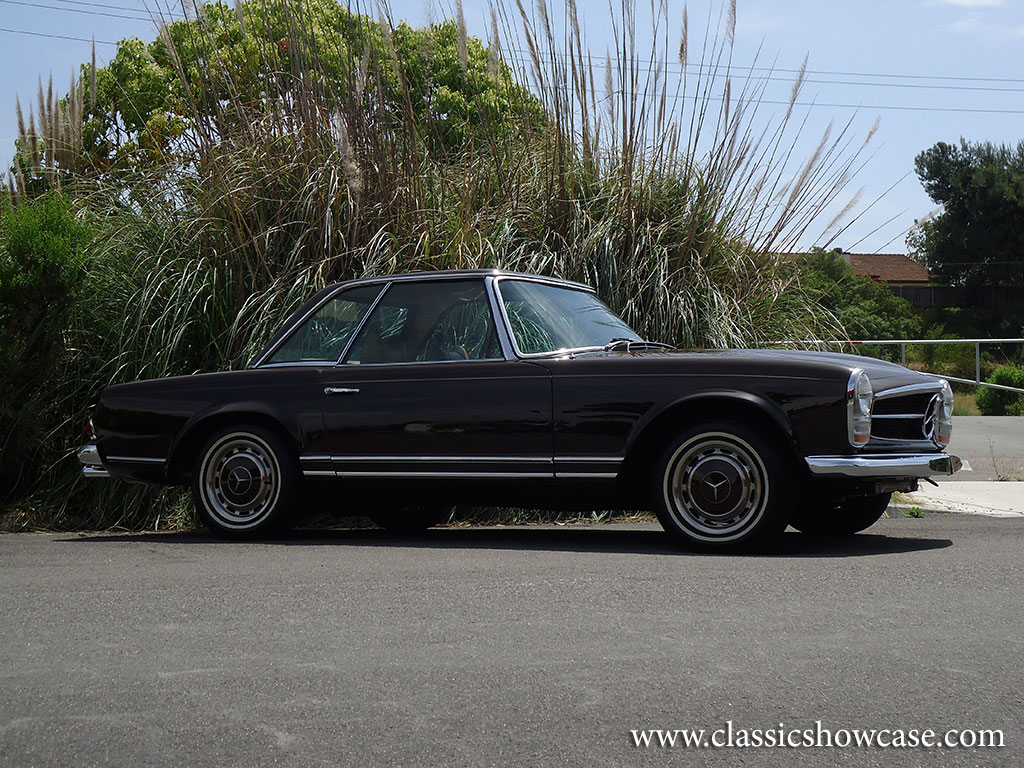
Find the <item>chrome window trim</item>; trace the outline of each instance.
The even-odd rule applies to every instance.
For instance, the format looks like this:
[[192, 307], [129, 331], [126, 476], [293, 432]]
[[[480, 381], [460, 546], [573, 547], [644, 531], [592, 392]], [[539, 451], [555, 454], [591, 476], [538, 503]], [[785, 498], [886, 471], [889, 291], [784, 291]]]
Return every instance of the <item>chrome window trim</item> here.
[[[485, 292], [492, 314], [492, 321], [501, 344], [500, 323], [494, 315], [494, 309], [487, 283], [490, 278], [486, 274], [474, 273], [439, 273], [438, 277], [430, 277], [431, 273], [415, 273], [400, 276], [390, 279], [384, 291], [379, 294], [351, 336], [341, 356], [334, 365], [340, 367], [352, 366], [354, 368], [391, 366], [425, 365], [452, 363], [500, 362], [508, 358], [482, 358], [447, 360], [411, 361], [403, 361], [379, 363], [347, 363], [346, 359], [353, 345], [379, 303], [395, 282], [432, 282], [436, 280], [454, 280], [458, 279], [470, 281], [483, 279]], [[505, 355], [503, 343], [502, 350]]]
[[590, 346], [561, 349], [537, 353], [523, 353], [519, 347], [511, 328], [510, 318], [508, 316], [501, 290], [500, 283], [507, 280], [514, 281], [534, 282], [589, 293], [597, 297], [597, 292], [593, 287], [578, 283], [539, 276], [520, 276], [512, 274], [502, 274], [493, 278], [502, 319], [507, 331], [515, 356], [520, 359], [527, 360], [542, 358], [563, 357], [578, 352], [603, 350], [602, 346]]
[[518, 358], [507, 315], [504, 311], [504, 306], [497, 288], [497, 277], [491, 276], [484, 279], [498, 335], [499, 342], [505, 360], [512, 361]]
[[263, 364], [259, 367], [264, 369], [279, 368], [289, 368], [293, 367], [300, 368], [305, 368], [310, 367], [317, 368], [330, 367], [335, 364], [330, 361], [294, 361], [292, 362], [268, 363]]
[[506, 358], [473, 358], [471, 359], [437, 360], [421, 361], [388, 362], [382, 363], [346, 363], [342, 362], [335, 364], [327, 364], [346, 368], [350, 370], [356, 370], [362, 368], [405, 366], [421, 365], [449, 364], [454, 363], [458, 364], [492, 362], [505, 362]]
[[386, 282], [383, 287], [369, 307], [350, 337], [341, 354], [334, 364], [336, 366], [341, 366], [346, 357], [349, 353], [354, 343], [367, 324], [369, 318], [373, 313], [384, 296], [391, 287], [392, 282]]
[[[324, 299], [304, 314], [289, 333], [248, 366], [251, 369], [266, 367], [265, 361], [274, 354], [287, 339], [313, 314], [344, 290], [377, 284], [387, 287], [392, 283], [422, 280], [426, 281], [482, 278], [489, 287], [495, 279], [518, 279], [527, 280], [596, 293], [591, 286], [557, 278], [522, 274], [494, 269], [482, 270], [425, 271], [356, 279], [339, 283], [326, 295]], [[496, 310], [494, 298], [492, 295], [492, 310], [506, 359], [513, 359], [512, 348], [506, 346], [502, 331], [511, 336], [507, 324], [503, 327], [499, 319], [502, 315]], [[361, 329], [361, 324], [354, 332], [341, 357], [335, 364], [341, 364], [353, 340]], [[330, 365], [330, 361], [302, 361], [299, 365]], [[378, 294], [375, 304], [380, 299], [382, 294]], [[368, 310], [363, 320], [370, 314]], [[500, 309], [500, 299], [497, 303]]]
[[[291, 330], [261, 356], [251, 364], [250, 368], [258, 368], [263, 366], [265, 360], [273, 356], [286, 341], [291, 338], [298, 329], [314, 314], [340, 293], [347, 290], [374, 284], [380, 278], [341, 283], [322, 300], [303, 315], [294, 325]], [[328, 365], [332, 364], [330, 360], [321, 361], [287, 361], [303, 364]], [[384, 291], [380, 291], [373, 303], [374, 307]], [[369, 314], [369, 309], [363, 319]], [[355, 335], [355, 330], [349, 342]], [[357, 332], [361, 325], [356, 328]]]

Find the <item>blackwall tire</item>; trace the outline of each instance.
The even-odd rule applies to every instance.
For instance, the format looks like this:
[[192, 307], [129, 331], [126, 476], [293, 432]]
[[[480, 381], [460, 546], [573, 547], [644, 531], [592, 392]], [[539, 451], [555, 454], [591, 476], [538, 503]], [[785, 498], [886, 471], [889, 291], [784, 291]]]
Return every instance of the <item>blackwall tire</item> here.
[[294, 508], [300, 482], [296, 455], [276, 434], [262, 427], [244, 425], [224, 428], [211, 435], [199, 453], [192, 479], [193, 500], [199, 517], [212, 532], [226, 538], [247, 539], [270, 538], [282, 535], [294, 525]]
[[735, 550], [768, 544], [785, 529], [793, 499], [793, 473], [784, 448], [743, 423], [727, 421], [715, 421], [689, 428], [667, 447], [657, 465], [654, 494], [656, 514], [665, 530], [686, 544], [708, 550]]
[[891, 493], [882, 493], [850, 498], [838, 502], [824, 503], [816, 505], [805, 502], [789, 523], [796, 529], [807, 534], [837, 536], [849, 536], [863, 531], [875, 524], [884, 514], [891, 499]]

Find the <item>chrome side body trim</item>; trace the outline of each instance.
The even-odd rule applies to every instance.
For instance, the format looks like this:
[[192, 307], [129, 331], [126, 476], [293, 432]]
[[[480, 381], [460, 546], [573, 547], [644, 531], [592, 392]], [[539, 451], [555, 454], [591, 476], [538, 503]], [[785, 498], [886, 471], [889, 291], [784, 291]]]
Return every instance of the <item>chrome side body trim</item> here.
[[115, 456], [109, 455], [106, 458], [106, 462], [158, 464], [165, 464], [167, 460], [162, 458], [146, 457], [122, 456]]
[[[307, 476], [328, 476], [358, 478], [430, 478], [453, 479], [519, 479], [523, 478], [544, 479], [615, 479], [619, 474], [614, 471], [555, 471], [556, 462], [571, 464], [619, 464], [625, 460], [621, 456], [598, 457], [503, 456], [350, 456], [321, 454], [301, 456], [300, 462], [336, 465], [335, 469], [307, 469], [302, 472]], [[449, 467], [461, 465], [458, 469], [360, 469], [352, 466], [379, 464], [392, 467], [402, 464], [415, 466], [432, 463]], [[534, 468], [525, 467], [519, 470], [491, 470], [486, 467], [502, 464], [534, 464]]]
[[412, 455], [306, 455], [298, 457], [300, 461], [312, 462], [317, 461], [348, 462], [526, 462], [549, 463], [553, 462], [580, 463], [620, 463], [624, 461], [624, 457], [614, 456], [605, 457], [545, 456], [434, 456]]
[[810, 456], [806, 458], [807, 465], [813, 475], [826, 477], [831, 476], [858, 478], [930, 477], [936, 475], [952, 475], [962, 468], [961, 458], [949, 454], [924, 453], [926, 454], [885, 454], [850, 456]]
[[[368, 478], [378, 477], [401, 478], [440, 478], [449, 479], [453, 478], [468, 479], [505, 479], [526, 478], [541, 479], [554, 477], [553, 473], [547, 471], [529, 472], [443, 471], [378, 471], [337, 470], [332, 472], [320, 472], [316, 474], [332, 474], [337, 477]], [[313, 473], [307, 470], [302, 473], [308, 475]]]

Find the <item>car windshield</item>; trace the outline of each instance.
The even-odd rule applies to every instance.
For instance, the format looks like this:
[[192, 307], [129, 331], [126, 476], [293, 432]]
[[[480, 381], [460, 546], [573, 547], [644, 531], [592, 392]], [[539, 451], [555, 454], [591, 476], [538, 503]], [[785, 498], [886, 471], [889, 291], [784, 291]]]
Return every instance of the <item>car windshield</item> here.
[[639, 336], [593, 294], [587, 291], [533, 281], [508, 279], [500, 282], [500, 294], [514, 339], [520, 354], [543, 354], [564, 350], [586, 348], [600, 348], [618, 340], [640, 340]]

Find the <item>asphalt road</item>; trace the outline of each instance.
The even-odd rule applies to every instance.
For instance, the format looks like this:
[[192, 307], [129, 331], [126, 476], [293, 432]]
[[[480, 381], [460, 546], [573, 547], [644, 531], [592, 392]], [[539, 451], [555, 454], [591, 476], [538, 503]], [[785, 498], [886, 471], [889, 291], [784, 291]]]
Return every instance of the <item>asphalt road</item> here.
[[[652, 524], [502, 529], [439, 529], [419, 539], [400, 539], [378, 530], [322, 532], [276, 544], [225, 544], [201, 535], [0, 535], [0, 766], [178, 765], [415, 766], [636, 766], [683, 765], [1006, 766], [1024, 764], [1022, 634], [1024, 520], [928, 515], [923, 519], [888, 519], [844, 545], [818, 543], [792, 533], [772, 556], [710, 556], [677, 551]], [[1003, 729], [1003, 749], [766, 748], [696, 749], [633, 746], [630, 729], [673, 728], [813, 728], [817, 720], [830, 729]]]
[[959, 473], [950, 479], [957, 481], [1003, 481], [1024, 479], [1024, 417], [953, 417], [953, 431], [949, 449], [951, 453], [968, 460], [972, 471]]

